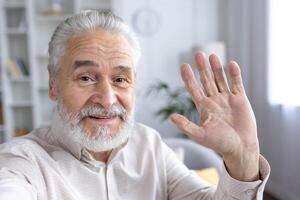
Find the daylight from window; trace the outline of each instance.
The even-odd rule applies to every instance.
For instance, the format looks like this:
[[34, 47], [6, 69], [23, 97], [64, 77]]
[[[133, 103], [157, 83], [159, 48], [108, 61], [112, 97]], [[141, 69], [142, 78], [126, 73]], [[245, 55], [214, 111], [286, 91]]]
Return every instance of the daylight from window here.
[[300, 21], [299, 23], [300, 15], [300, 1], [290, 0], [270, 0], [269, 3], [269, 65], [269, 100], [271, 104], [280, 104], [292, 106], [300, 106]]

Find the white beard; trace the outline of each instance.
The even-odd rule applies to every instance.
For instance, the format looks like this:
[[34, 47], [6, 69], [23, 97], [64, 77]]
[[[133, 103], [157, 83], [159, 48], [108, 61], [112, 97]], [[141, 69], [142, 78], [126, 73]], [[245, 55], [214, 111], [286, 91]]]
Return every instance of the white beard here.
[[116, 133], [112, 133], [110, 128], [107, 126], [98, 126], [92, 133], [84, 128], [82, 124], [81, 119], [75, 118], [73, 113], [67, 113], [64, 107], [62, 102], [58, 102], [57, 109], [57, 116], [59, 119], [55, 122], [60, 123], [59, 127], [62, 127], [64, 131], [64, 135], [65, 139], [69, 139], [80, 145], [81, 147], [93, 152], [103, 152], [111, 150], [118, 147], [126, 142], [130, 136], [133, 131], [134, 121], [133, 114], [126, 116], [126, 120], [122, 116], [122, 123], [120, 129]]

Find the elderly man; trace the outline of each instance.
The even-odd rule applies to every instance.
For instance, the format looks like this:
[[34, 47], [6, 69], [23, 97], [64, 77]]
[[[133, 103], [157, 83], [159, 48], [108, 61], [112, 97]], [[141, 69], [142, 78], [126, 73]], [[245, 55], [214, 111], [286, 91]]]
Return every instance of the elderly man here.
[[231, 83], [230, 88], [217, 55], [211, 55], [208, 62], [203, 53], [197, 53], [195, 58], [200, 75], [202, 87], [198, 84], [189, 65], [185, 64], [181, 65], [181, 76], [196, 105], [201, 120], [198, 125], [178, 114], [173, 114], [170, 119], [193, 140], [216, 151], [223, 156], [224, 166], [217, 189], [209, 186], [202, 180], [189, 171], [185, 166], [176, 159], [173, 153], [162, 141], [158, 133], [152, 129], [134, 121], [134, 110], [136, 79], [136, 65], [140, 54], [139, 44], [134, 34], [122, 20], [110, 13], [95, 11], [86, 11], [66, 19], [56, 29], [49, 44], [49, 96], [57, 105], [51, 127], [38, 129], [23, 137], [14, 139], [8, 143], [2, 144], [0, 148], [0, 199], [79, 200], [114, 199], [158, 199], [262, 199], [263, 190], [270, 171], [267, 161], [260, 155], [255, 118], [245, 93], [238, 64], [233, 61], [229, 63], [229, 79]]

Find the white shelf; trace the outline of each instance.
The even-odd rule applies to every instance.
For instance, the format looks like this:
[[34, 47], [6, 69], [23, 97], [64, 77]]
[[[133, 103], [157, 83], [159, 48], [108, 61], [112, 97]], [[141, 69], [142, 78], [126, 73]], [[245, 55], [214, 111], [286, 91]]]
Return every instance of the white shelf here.
[[25, 8], [26, 4], [25, 1], [19, 1], [13, 0], [9, 1], [8, 0], [4, 1], [4, 7], [7, 8]]
[[6, 30], [6, 34], [11, 35], [25, 35], [29, 32], [27, 30], [23, 30], [18, 28], [9, 28]]
[[10, 105], [11, 107], [16, 108], [24, 108], [31, 107], [32, 106], [32, 102], [30, 101], [14, 101], [16, 102], [11, 102]]
[[30, 83], [31, 81], [29, 76], [21, 76], [17, 78], [10, 77], [10, 81], [14, 83]]

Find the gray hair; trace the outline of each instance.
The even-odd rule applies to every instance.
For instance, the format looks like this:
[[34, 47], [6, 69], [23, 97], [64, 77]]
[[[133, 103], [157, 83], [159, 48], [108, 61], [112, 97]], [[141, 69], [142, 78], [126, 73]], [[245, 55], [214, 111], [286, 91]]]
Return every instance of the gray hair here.
[[56, 77], [58, 73], [59, 69], [59, 64], [60, 60], [63, 55], [65, 50], [65, 46], [69, 39], [80, 33], [91, 30], [99, 29], [99, 28], [110, 32], [120, 34], [126, 38], [133, 49], [134, 53], [134, 66], [137, 63], [140, 56], [140, 45], [135, 34], [123, 20], [119, 17], [110, 12], [106, 11], [86, 10], [72, 16], [68, 18], [59, 24], [55, 30], [53, 34], [49, 43], [49, 47], [48, 51], [49, 55], [49, 61], [48, 70], [50, 75], [56, 83]]

